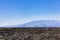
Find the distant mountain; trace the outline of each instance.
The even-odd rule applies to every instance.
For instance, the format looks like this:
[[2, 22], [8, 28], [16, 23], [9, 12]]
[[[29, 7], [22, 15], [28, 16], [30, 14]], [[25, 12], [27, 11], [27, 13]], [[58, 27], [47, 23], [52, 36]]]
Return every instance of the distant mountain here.
[[28, 23], [16, 25], [11, 27], [60, 27], [60, 21], [58, 20], [36, 20], [38, 21], [33, 21]]

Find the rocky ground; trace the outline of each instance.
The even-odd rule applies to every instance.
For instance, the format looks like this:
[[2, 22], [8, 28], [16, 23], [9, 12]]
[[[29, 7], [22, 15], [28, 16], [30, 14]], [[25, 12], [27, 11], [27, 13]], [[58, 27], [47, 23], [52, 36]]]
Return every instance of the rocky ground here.
[[0, 40], [60, 40], [60, 28], [0, 28]]

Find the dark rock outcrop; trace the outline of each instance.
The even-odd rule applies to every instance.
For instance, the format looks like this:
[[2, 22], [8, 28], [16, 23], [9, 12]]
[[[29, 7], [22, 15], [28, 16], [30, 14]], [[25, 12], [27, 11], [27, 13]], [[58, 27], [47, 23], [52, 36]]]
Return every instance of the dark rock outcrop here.
[[0, 28], [0, 40], [60, 40], [60, 28], [2, 28], [4, 29]]

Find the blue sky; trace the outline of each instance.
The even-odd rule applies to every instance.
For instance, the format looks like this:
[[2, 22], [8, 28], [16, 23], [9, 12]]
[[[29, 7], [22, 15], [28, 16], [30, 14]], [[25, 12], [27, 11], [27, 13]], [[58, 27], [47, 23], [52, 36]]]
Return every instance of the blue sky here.
[[11, 25], [14, 24], [12, 25], [16, 24], [20, 24], [24, 23], [35, 20], [60, 20], [60, 0], [0, 0], [0, 23], [1, 27], [3, 25]]

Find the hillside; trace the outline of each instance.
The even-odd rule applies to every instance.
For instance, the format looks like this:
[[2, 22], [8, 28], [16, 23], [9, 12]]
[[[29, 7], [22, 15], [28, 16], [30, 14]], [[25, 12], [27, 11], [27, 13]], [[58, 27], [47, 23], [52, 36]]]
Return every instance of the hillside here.
[[40, 27], [42, 28], [0, 28], [0, 40], [60, 40], [60, 28], [44, 28]]
[[10, 26], [11, 27], [60, 27], [60, 21], [58, 20], [35, 20], [37, 21], [32, 21], [27, 23], [21, 24]]

